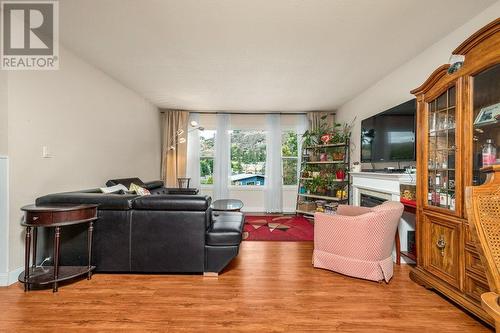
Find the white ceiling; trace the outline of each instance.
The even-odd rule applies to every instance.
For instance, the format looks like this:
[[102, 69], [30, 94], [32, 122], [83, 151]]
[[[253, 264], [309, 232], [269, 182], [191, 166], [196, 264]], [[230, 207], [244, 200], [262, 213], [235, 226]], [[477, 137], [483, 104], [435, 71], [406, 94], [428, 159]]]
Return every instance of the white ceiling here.
[[60, 0], [60, 34], [63, 45], [160, 107], [196, 110], [262, 111], [294, 111], [335, 109], [408, 60], [464, 23], [495, 0], [244, 0]]

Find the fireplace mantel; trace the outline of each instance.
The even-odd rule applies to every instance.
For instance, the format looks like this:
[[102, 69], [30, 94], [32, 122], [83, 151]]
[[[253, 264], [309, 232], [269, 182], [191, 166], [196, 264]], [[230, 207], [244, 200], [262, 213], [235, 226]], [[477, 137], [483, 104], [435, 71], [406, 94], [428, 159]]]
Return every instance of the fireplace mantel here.
[[351, 172], [352, 180], [353, 197], [352, 197], [354, 205], [359, 205], [360, 190], [365, 190], [383, 193], [384, 195], [390, 194], [393, 201], [399, 201], [400, 197], [400, 183], [416, 183], [416, 174], [389, 173], [367, 172]]

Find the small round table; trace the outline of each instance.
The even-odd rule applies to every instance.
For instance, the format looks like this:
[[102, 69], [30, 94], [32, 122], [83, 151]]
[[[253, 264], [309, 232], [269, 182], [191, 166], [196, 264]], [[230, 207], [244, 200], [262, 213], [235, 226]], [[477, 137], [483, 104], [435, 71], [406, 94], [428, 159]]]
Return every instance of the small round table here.
[[239, 211], [241, 210], [243, 206], [243, 202], [241, 200], [235, 199], [220, 199], [222, 200], [217, 200], [213, 202], [212, 206], [212, 210], [215, 211]]
[[[31, 285], [40, 285], [53, 284], [53, 292], [58, 291], [58, 282], [70, 279], [79, 276], [86, 275], [89, 280], [95, 267], [91, 265], [93, 223], [97, 218], [97, 204], [52, 204], [50, 205], [30, 205], [22, 207], [21, 210], [25, 212], [25, 216], [21, 225], [26, 226], [25, 247], [25, 270], [19, 276], [18, 280], [24, 284], [25, 291], [29, 290]], [[82, 223], [88, 223], [88, 266], [59, 266], [60, 242], [60, 229], [65, 226], [79, 224]], [[53, 255], [54, 265], [50, 266], [36, 267], [36, 261], [37, 239], [37, 227], [51, 227], [55, 229], [54, 236], [54, 251]], [[33, 241], [33, 262], [30, 267], [30, 250]]]

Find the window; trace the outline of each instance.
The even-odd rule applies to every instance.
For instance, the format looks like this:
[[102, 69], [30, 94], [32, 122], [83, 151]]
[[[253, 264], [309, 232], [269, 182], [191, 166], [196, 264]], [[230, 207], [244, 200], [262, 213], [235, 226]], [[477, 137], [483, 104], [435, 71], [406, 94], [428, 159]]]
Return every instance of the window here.
[[256, 130], [230, 130], [231, 142], [231, 184], [238, 186], [260, 186], [264, 185], [266, 154], [266, 136], [264, 131]]
[[205, 130], [200, 132], [200, 183], [208, 185], [209, 184], [213, 184], [214, 156], [215, 152], [215, 140], [216, 130]]
[[283, 185], [297, 185], [298, 165], [298, 142], [297, 133], [292, 130], [286, 130], [282, 132], [282, 163]]

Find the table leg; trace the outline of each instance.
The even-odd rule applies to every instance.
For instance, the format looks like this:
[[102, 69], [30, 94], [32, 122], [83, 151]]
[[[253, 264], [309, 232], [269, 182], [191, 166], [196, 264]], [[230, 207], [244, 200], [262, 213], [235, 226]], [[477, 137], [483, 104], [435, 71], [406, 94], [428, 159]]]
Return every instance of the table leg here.
[[57, 282], [59, 270], [59, 260], [60, 240], [60, 227], [55, 227], [54, 244], [54, 275], [53, 292], [57, 292], [58, 290], [58, 282]]
[[399, 265], [401, 264], [401, 249], [399, 232], [399, 228], [397, 228], [395, 238], [396, 256], [396, 264]]
[[32, 235], [33, 241], [33, 260], [32, 264], [33, 270], [36, 268], [37, 252], [37, 227], [33, 227]]
[[92, 254], [92, 246], [93, 226], [93, 221], [91, 221], [90, 223], [89, 221], [88, 236], [88, 268], [89, 270], [87, 279], [90, 280], [92, 276], [91, 266]]
[[24, 284], [24, 290], [25, 292], [29, 290], [29, 285], [28, 281], [29, 279], [30, 261], [30, 257], [31, 237], [31, 227], [27, 226], [26, 228], [25, 243], [25, 259]]

